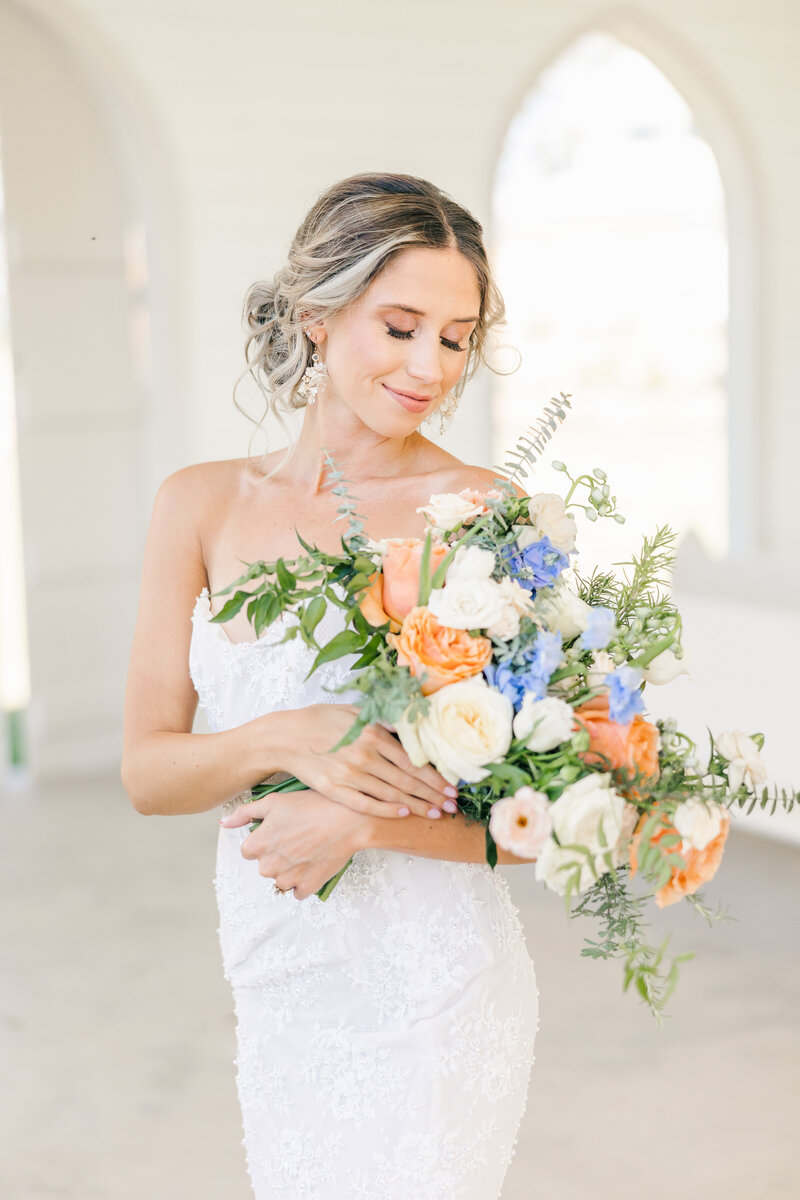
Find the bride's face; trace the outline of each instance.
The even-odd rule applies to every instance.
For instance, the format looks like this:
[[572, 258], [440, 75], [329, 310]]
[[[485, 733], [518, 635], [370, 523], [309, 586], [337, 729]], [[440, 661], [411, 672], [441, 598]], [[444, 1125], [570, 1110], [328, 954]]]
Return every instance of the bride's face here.
[[457, 249], [408, 248], [391, 261], [358, 300], [341, 313], [318, 322], [312, 329], [329, 374], [323, 399], [325, 404], [343, 404], [376, 433], [388, 437], [407, 437], [441, 403], [459, 379], [465, 367], [469, 338], [478, 320], [480, 292], [474, 267]]

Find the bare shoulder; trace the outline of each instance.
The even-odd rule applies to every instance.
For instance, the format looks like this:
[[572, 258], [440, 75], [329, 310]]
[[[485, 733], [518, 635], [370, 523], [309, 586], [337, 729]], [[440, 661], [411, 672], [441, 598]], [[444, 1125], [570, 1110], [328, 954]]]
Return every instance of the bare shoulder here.
[[[483, 492], [488, 491], [495, 487], [497, 479], [508, 479], [505, 475], [491, 468], [464, 463], [454, 458], [449, 472], [452, 478], [452, 483], [449, 490], [456, 491], [468, 488]], [[516, 483], [511, 483], [515, 492], [520, 498], [525, 497], [529, 494]]]

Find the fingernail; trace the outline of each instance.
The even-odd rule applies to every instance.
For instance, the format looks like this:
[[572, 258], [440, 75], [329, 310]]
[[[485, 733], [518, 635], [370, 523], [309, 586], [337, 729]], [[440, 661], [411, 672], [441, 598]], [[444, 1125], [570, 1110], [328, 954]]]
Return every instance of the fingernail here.
[[440, 818], [441, 814], [440, 810], [436, 808], [431, 808], [428, 812], [428, 816], [431, 818]]
[[228, 815], [225, 817], [221, 818], [218, 823], [223, 826], [229, 819]]
[[444, 794], [454, 798], [458, 796], [458, 791], [453, 785], [448, 785], [444, 790]]
[[398, 810], [398, 815], [404, 817], [410, 815], [410, 811], [407, 807], [403, 807]]
[[449, 813], [455, 813], [457, 810], [457, 806], [454, 801], [450, 800], [445, 800], [442, 805], [443, 809]]

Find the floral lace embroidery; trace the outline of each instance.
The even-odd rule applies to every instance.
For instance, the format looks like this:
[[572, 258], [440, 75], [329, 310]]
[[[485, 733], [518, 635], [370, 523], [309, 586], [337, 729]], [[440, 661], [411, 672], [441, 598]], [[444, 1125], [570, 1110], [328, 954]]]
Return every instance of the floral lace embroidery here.
[[[237, 1022], [237, 1080], [248, 1169], [257, 1200], [498, 1200], [525, 1108], [538, 1016], [536, 983], [521, 924], [506, 879], [483, 863], [458, 863], [378, 849], [361, 850], [327, 902], [279, 893], [240, 852], [248, 828], [220, 831], [214, 880], [220, 915], [219, 936], [225, 976], [232, 986]], [[200, 593], [193, 616], [190, 673], [213, 730], [229, 729], [269, 711], [349, 698], [323, 689], [348, 683], [351, 658], [331, 663], [306, 681], [311, 652], [298, 638], [279, 646], [283, 630], [270, 628], [258, 642], [230, 643], [222, 627], [211, 625], [208, 595]], [[338, 621], [338, 609], [329, 609], [322, 621]]]

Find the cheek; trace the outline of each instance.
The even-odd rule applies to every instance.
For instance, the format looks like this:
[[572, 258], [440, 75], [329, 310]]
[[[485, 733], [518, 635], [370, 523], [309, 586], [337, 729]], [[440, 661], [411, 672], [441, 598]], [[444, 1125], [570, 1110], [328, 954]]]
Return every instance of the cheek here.
[[367, 327], [349, 330], [345, 338], [337, 339], [335, 350], [329, 356], [329, 368], [344, 387], [358, 382], [367, 384], [376, 377], [382, 377], [392, 372], [404, 359], [404, 343], [388, 336], [380, 330], [374, 331]]

